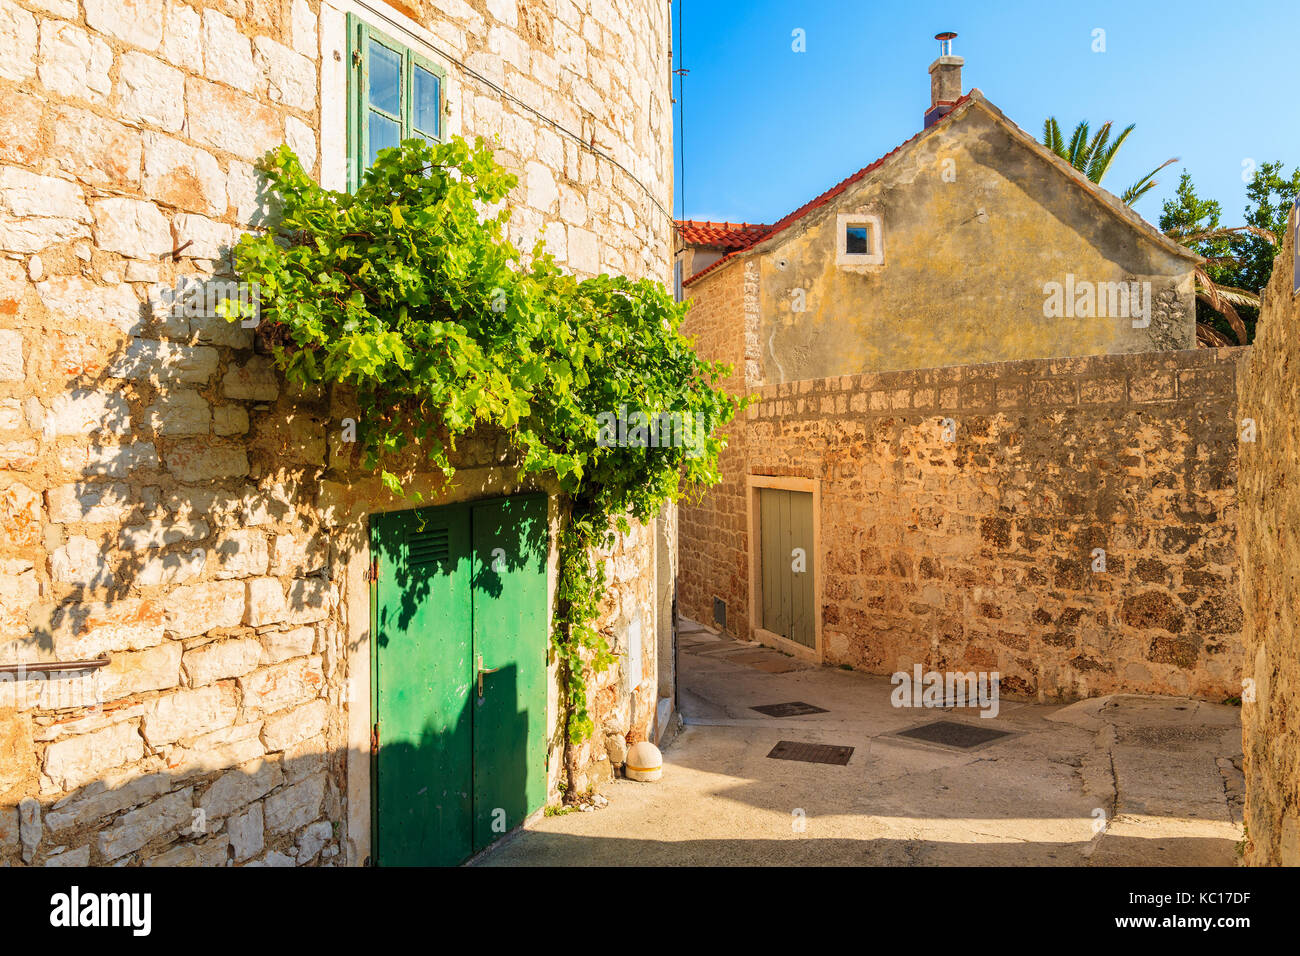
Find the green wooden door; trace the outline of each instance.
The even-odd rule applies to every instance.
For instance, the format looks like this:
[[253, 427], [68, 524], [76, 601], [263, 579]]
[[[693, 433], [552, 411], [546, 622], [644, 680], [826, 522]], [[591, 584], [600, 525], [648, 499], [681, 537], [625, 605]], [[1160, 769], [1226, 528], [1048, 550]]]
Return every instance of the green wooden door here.
[[770, 488], [759, 488], [760, 564], [762, 595], [762, 628], [809, 648], [815, 647], [814, 550], [812, 493]]
[[546, 736], [545, 729], [547, 629], [546, 611], [547, 503], [544, 497], [518, 497], [476, 506], [473, 511], [473, 640], [476, 666], [484, 668], [479, 696], [477, 675], [473, 702], [474, 846], [478, 851], [522, 823], [526, 816], [546, 802]]
[[372, 555], [377, 562], [375, 651], [372, 694], [380, 744], [375, 759], [375, 803], [378, 810], [372, 856], [383, 866], [458, 864], [473, 852], [468, 822], [471, 812], [472, 730], [470, 721], [472, 596], [470, 560], [470, 515], [467, 509], [439, 508], [379, 515], [372, 518]]
[[[378, 745], [374, 758], [373, 858], [380, 865], [455, 865], [509, 831], [545, 802], [546, 563], [548, 547], [545, 496], [527, 496], [489, 502], [428, 508], [372, 516], [374, 642], [372, 698]], [[481, 659], [483, 696], [479, 697]]]

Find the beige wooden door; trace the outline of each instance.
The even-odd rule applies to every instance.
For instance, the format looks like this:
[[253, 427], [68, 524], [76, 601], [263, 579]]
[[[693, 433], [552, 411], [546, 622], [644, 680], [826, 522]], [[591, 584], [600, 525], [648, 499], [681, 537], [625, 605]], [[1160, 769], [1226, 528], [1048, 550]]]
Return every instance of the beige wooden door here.
[[762, 591], [761, 625], [764, 629], [809, 648], [815, 648], [814, 564], [813, 515], [813, 493], [769, 488], [759, 488], [760, 568]]

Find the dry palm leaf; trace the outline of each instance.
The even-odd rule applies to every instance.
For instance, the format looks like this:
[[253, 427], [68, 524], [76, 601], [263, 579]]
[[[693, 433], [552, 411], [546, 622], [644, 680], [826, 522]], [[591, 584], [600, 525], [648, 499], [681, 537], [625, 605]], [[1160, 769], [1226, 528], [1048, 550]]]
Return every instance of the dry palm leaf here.
[[1231, 347], [1232, 343], [1227, 337], [1209, 325], [1198, 321], [1196, 324], [1197, 346], [1201, 348], [1214, 348]]

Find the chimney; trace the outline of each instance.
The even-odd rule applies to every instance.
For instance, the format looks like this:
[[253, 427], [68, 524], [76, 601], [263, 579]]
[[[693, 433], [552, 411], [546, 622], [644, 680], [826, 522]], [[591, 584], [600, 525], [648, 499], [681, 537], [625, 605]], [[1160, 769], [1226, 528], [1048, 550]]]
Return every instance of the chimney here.
[[962, 94], [962, 86], [961, 73], [964, 62], [963, 57], [952, 55], [952, 40], [958, 35], [951, 31], [938, 33], [934, 38], [940, 41], [940, 56], [928, 67], [931, 78], [931, 105], [924, 117], [924, 127], [928, 128], [951, 109]]

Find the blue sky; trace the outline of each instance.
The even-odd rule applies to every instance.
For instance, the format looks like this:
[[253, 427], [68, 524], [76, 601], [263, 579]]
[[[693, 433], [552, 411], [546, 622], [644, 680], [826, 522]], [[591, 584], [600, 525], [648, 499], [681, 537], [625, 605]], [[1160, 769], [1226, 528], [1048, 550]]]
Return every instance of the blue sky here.
[[[1186, 167], [1202, 196], [1222, 202], [1224, 225], [1239, 225], [1246, 200], [1243, 163], [1283, 160], [1288, 171], [1300, 163], [1300, 82], [1294, 50], [1300, 42], [1300, 0], [1185, 0], [1177, 3], [1136, 0], [1064, 4], [1056, 0], [998, 0], [994, 2], [869, 2], [840, 0], [673, 0], [674, 65], [685, 65], [684, 132], [679, 135], [675, 215], [693, 219], [773, 222], [916, 133], [929, 102], [928, 66], [939, 53], [935, 32], [955, 30], [954, 52], [964, 57], [963, 91], [975, 87], [1032, 136], [1040, 138], [1045, 117], [1056, 115], [1066, 137], [1080, 119], [1136, 125], [1103, 185], [1117, 193], [1168, 157], [1181, 158], [1134, 208], [1154, 224]], [[792, 30], [804, 30], [807, 52], [792, 52]], [[1105, 30], [1105, 52], [1093, 52], [1095, 29]]]

